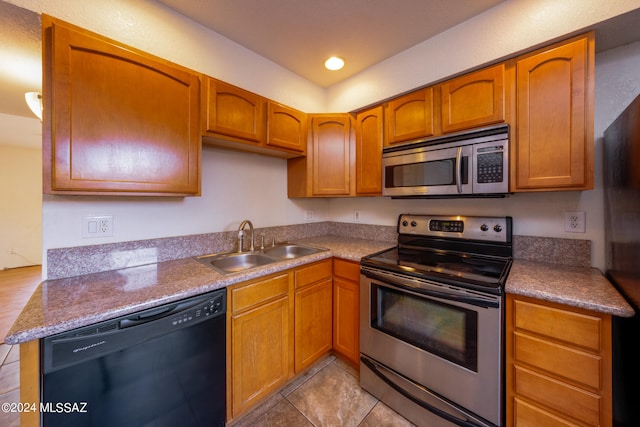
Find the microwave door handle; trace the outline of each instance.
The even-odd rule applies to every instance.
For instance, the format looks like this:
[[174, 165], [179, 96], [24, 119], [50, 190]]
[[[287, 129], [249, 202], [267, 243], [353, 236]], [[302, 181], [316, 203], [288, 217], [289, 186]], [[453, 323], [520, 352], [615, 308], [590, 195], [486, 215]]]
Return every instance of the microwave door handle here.
[[461, 146], [457, 148], [456, 161], [456, 182], [458, 193], [462, 193], [462, 146]]

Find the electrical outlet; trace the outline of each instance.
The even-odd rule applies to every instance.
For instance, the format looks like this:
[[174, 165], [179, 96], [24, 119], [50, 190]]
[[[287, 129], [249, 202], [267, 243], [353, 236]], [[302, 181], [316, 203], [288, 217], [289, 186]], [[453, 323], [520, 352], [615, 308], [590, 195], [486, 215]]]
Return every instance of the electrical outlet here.
[[305, 221], [308, 222], [313, 222], [314, 220], [314, 211], [312, 210], [305, 210]]
[[108, 216], [94, 216], [82, 217], [82, 238], [109, 237], [113, 236], [113, 216]]
[[358, 223], [359, 221], [360, 223], [360, 213], [358, 209], [354, 210], [354, 222]]
[[586, 216], [585, 212], [565, 212], [565, 232], [586, 233]]

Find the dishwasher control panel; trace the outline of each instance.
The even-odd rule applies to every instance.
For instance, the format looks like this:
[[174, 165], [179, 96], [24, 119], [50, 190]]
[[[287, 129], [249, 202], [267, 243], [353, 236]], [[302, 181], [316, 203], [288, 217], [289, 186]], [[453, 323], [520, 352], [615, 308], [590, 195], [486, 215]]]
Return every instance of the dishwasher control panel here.
[[195, 320], [198, 321], [214, 316], [225, 313], [225, 294], [220, 294], [211, 298], [207, 301], [198, 305], [198, 306], [185, 310], [177, 314], [172, 317], [172, 324], [175, 326], [181, 325]]

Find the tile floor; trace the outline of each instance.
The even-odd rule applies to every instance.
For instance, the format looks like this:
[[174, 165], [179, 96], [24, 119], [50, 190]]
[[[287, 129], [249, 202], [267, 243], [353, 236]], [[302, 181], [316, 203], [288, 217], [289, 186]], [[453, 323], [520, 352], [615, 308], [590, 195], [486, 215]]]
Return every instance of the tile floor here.
[[358, 372], [350, 366], [333, 355], [319, 362], [306, 373], [252, 411], [230, 424], [231, 427], [348, 427], [408, 427], [413, 425], [360, 387]]

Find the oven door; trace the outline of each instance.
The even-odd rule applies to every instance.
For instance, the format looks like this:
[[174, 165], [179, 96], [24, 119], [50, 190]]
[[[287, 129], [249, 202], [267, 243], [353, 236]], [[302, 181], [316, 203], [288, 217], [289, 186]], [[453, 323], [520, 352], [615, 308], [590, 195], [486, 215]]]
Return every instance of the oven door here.
[[[502, 415], [502, 302], [500, 296], [489, 295], [387, 272], [363, 268], [361, 278], [361, 352], [363, 356], [363, 369], [372, 371], [386, 383], [405, 390], [410, 396], [429, 394], [437, 397], [438, 402], [423, 401], [419, 406], [437, 413], [429, 407], [441, 405], [449, 401], [450, 411], [462, 413], [452, 419], [469, 420], [475, 416], [488, 421], [468, 424], [463, 421], [457, 425], [501, 425]], [[366, 361], [367, 356], [384, 368], [373, 369]], [[402, 386], [401, 382], [414, 383], [415, 387]], [[361, 379], [368, 375], [361, 373]]]
[[384, 178], [383, 195], [395, 197], [472, 194], [472, 145], [435, 149], [431, 147], [423, 147], [391, 152], [383, 154], [383, 174]]

